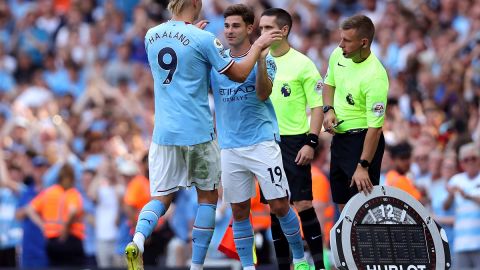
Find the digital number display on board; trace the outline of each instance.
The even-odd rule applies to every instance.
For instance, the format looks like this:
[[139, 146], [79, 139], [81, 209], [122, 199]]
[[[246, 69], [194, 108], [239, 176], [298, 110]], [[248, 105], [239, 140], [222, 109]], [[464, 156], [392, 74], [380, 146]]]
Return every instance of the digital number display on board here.
[[358, 249], [359, 259], [362, 264], [409, 264], [412, 262], [415, 264], [425, 264], [429, 263], [429, 255], [423, 227], [418, 225], [378, 225], [367, 224], [356, 226], [356, 246]]

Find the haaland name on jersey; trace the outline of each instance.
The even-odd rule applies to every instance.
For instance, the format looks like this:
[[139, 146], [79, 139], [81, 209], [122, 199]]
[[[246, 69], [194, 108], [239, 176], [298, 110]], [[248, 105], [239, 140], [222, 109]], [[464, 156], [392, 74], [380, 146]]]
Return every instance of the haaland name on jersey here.
[[170, 32], [164, 31], [162, 35], [160, 37], [159, 33], [156, 33], [148, 38], [149, 43], [152, 44], [156, 41], [163, 38], [167, 38], [176, 39], [180, 41], [184, 46], [186, 46], [190, 44], [190, 40], [185, 35], [178, 32], [176, 32], [172, 37], [172, 33], [174, 32], [168, 31]]

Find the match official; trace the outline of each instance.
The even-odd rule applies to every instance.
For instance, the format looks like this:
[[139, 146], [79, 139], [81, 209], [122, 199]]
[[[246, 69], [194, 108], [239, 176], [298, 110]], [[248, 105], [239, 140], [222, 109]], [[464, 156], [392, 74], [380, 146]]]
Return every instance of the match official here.
[[381, 163], [383, 156], [385, 145], [382, 129], [386, 108], [387, 94], [389, 86], [387, 72], [378, 59], [370, 50], [375, 30], [371, 19], [363, 15], [356, 15], [346, 19], [341, 25], [341, 42], [331, 55], [323, 89], [323, 96], [324, 128], [334, 135], [331, 146], [330, 180], [333, 200], [341, 210], [351, 197], [360, 191], [367, 193], [373, 189], [373, 185], [379, 185]]
[[[314, 156], [314, 151], [318, 144], [318, 136], [322, 123], [322, 104], [321, 97], [317, 91], [322, 83], [322, 79], [314, 63], [306, 56], [292, 48], [287, 40], [292, 24], [292, 17], [287, 11], [277, 8], [272, 8], [264, 11], [260, 20], [259, 27], [262, 33], [274, 30], [282, 30], [282, 40], [273, 42], [269, 50], [276, 64], [277, 70], [270, 98], [274, 107], [279, 126], [281, 140], [280, 145], [284, 167], [291, 193], [290, 198], [299, 214], [305, 239], [307, 243], [315, 265], [315, 269], [324, 269], [322, 237], [321, 227], [312, 204], [312, 179], [310, 163]], [[279, 270], [290, 269], [288, 243], [281, 230], [279, 220], [272, 213], [272, 234]], [[307, 106], [311, 111], [311, 120], [309, 124], [306, 112]]]

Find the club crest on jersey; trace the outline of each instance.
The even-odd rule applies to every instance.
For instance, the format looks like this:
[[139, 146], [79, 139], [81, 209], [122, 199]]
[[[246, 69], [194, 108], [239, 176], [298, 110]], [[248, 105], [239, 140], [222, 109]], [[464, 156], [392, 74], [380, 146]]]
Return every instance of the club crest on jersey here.
[[291, 88], [290, 87], [287, 83], [284, 83], [281, 89], [281, 92], [284, 97], [286, 97], [290, 96], [291, 92]]
[[220, 54], [223, 58], [227, 58], [227, 55], [225, 51], [226, 51], [223, 45], [219, 39], [217, 38], [215, 38], [214, 41], [214, 45], [218, 50]]
[[353, 106], [354, 104], [355, 106], [355, 102], [353, 98], [352, 94], [349, 93], [346, 97], [346, 100], [348, 104]]
[[319, 79], [316, 84], [315, 87], [315, 91], [320, 95], [322, 95], [323, 89], [324, 84], [322, 79]]
[[374, 103], [372, 107], [372, 112], [373, 112], [375, 116], [380, 117], [384, 115], [385, 113], [385, 103], [381, 102], [376, 102], [378, 103]]

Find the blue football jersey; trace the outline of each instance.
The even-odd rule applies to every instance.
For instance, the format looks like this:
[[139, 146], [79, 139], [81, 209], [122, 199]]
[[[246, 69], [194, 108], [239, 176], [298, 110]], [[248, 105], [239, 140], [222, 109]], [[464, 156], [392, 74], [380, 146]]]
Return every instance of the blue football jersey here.
[[210, 72], [212, 68], [221, 73], [227, 70], [234, 62], [228, 55], [220, 41], [212, 34], [182, 21], [169, 21], [149, 29], [145, 37], [145, 46], [154, 82], [155, 110], [155, 121], [152, 142], [162, 145], [192, 145], [202, 143], [214, 139], [213, 121], [208, 102], [208, 90], [210, 83]]
[[[212, 70], [212, 86], [214, 97], [218, 139], [220, 147], [224, 149], [242, 147], [257, 144], [264, 141], [273, 140], [280, 140], [278, 125], [274, 109], [270, 99], [263, 101], [259, 100], [256, 94], [256, 84], [257, 64], [255, 66], [244, 83], [238, 83], [231, 80], [226, 76]], [[273, 82], [276, 71], [275, 63], [272, 57], [268, 54], [267, 59], [267, 72], [270, 79]], [[242, 59], [245, 55], [233, 58], [236, 62]]]

